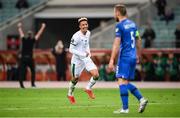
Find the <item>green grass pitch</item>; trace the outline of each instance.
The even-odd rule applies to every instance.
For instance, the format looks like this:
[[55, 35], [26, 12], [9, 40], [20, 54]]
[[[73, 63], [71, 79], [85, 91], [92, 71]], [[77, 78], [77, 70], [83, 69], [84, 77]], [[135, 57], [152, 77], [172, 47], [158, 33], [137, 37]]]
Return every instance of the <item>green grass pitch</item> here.
[[120, 108], [121, 104], [118, 89], [93, 89], [96, 96], [95, 100], [88, 99], [86, 93], [84, 93], [83, 89], [75, 89], [75, 96], [77, 104], [73, 105], [70, 104], [66, 97], [67, 89], [17, 89], [19, 88], [13, 89], [5, 89], [0, 88], [0, 117], [180, 117], [180, 89], [141, 89], [141, 91], [145, 97], [149, 99], [149, 103], [145, 112], [141, 114], [137, 112], [138, 106], [138, 102], [130, 93], [129, 104], [129, 110], [130, 110], [129, 114], [113, 114], [113, 111]]

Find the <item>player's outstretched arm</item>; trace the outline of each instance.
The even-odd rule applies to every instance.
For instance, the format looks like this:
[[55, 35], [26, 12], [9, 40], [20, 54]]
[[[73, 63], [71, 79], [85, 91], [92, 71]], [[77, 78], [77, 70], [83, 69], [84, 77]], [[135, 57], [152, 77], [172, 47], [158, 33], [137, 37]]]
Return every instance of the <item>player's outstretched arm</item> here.
[[38, 32], [35, 36], [35, 39], [38, 40], [43, 32], [46, 26], [46, 25], [47, 24], [43, 23], [42, 22], [40, 30]]
[[24, 33], [22, 27], [22, 23], [18, 23], [17, 28], [18, 26], [18, 31], [21, 38], [25, 37], [24, 36]]
[[119, 50], [119, 48], [121, 40], [119, 37], [116, 37], [114, 41], [112, 49], [111, 56], [109, 63], [109, 66], [108, 66], [111, 71], [115, 70], [114, 69], [114, 61]]

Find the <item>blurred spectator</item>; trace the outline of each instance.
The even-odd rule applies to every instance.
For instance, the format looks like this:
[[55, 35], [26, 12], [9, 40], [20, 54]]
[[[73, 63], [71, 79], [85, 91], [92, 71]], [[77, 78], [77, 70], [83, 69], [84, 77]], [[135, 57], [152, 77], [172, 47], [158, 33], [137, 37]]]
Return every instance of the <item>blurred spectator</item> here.
[[19, 78], [19, 69], [17, 65], [12, 65], [14, 64], [10, 65], [7, 65], [7, 80], [12, 81], [17, 81]]
[[170, 21], [174, 20], [174, 16], [175, 17], [173, 12], [171, 8], [170, 7], [166, 7], [165, 12], [164, 18], [163, 16], [161, 19], [161, 20], [165, 20], [167, 25], [168, 25], [169, 21]]
[[61, 81], [66, 81], [66, 75], [67, 65], [66, 52], [62, 41], [60, 40], [59, 40], [54, 48], [53, 48], [52, 52], [56, 59], [56, 65], [57, 79], [58, 81], [63, 80]]
[[178, 67], [178, 63], [176, 58], [175, 58], [173, 53], [171, 53], [168, 55], [167, 64], [167, 73], [171, 81], [178, 81], [178, 69], [179, 71]]
[[0, 8], [1, 10], [3, 6], [1, 0], [0, 1]]
[[23, 8], [29, 8], [29, 4], [27, 0], [18, 0], [15, 7], [20, 10]]
[[166, 63], [166, 58], [162, 56], [162, 52], [158, 52], [157, 57], [156, 56], [153, 60], [153, 65], [155, 77], [155, 80], [159, 81], [163, 81], [165, 76], [163, 75], [165, 75]]
[[176, 48], [180, 48], [180, 24], [178, 24], [174, 33], [176, 37]]
[[143, 39], [145, 39], [145, 46], [143, 47], [147, 48], [150, 48], [152, 45], [153, 40], [155, 39], [156, 35], [153, 29], [149, 23], [148, 23], [144, 32], [142, 36]]
[[101, 79], [105, 81], [114, 81], [115, 79], [115, 73], [110, 71], [108, 68], [108, 62], [110, 58], [110, 55], [104, 55], [101, 59], [101, 64], [99, 68], [99, 74]]
[[166, 0], [156, 0], [156, 2], [155, 2], [158, 12], [158, 16], [163, 17], [165, 16], [165, 12], [166, 4], [167, 6]]
[[[134, 76], [135, 79], [131, 81], [141, 81], [142, 80], [141, 75], [141, 70], [140, 72], [139, 68], [137, 69], [136, 67], [135, 72], [135, 78]], [[137, 67], [139, 66], [140, 68], [140, 65], [135, 66]]]
[[142, 60], [142, 71], [144, 76], [144, 80], [147, 81], [153, 81], [154, 79], [154, 75], [153, 77], [154, 73], [153, 64], [145, 55]]
[[179, 58], [180, 55], [177, 56], [178, 68], [178, 76], [180, 82], [180, 56]]
[[25, 36], [25, 34], [22, 27], [22, 23], [18, 23], [18, 30], [20, 37], [22, 41], [22, 44], [19, 55], [19, 77], [20, 75], [19, 80], [20, 86], [21, 88], [25, 88], [23, 82], [26, 78], [27, 72], [27, 68], [30, 68], [31, 72], [31, 85], [32, 87], [36, 87], [35, 84], [35, 63], [33, 57], [33, 49], [35, 44], [39, 39], [42, 34], [43, 33], [46, 26], [46, 24], [44, 23], [41, 24], [41, 27], [38, 32], [34, 35], [34, 33], [33, 32], [29, 30]]

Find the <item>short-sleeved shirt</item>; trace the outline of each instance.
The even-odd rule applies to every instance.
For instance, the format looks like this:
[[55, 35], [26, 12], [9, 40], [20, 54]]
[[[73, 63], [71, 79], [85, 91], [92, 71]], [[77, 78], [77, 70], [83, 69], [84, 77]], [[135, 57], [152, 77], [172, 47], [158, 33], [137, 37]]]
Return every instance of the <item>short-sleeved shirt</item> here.
[[32, 38], [26, 37], [28, 38], [24, 37], [22, 38], [22, 42], [21, 55], [23, 57], [33, 57], [33, 50], [35, 42], [36, 41], [34, 37]]
[[[129, 80], [134, 79], [136, 63], [136, 41], [135, 43], [136, 38], [139, 34], [138, 33], [137, 28], [134, 22], [128, 19], [124, 19], [116, 25], [116, 37], [119, 37], [121, 40], [120, 49], [119, 54], [118, 61], [116, 69], [116, 78], [123, 78]], [[114, 39], [117, 40], [119, 39]]]
[[89, 30], [85, 33], [87, 34], [83, 34], [81, 31], [77, 31], [72, 37], [70, 45], [70, 49], [69, 49], [72, 54], [73, 54], [71, 60], [71, 66], [73, 78], [74, 76], [75, 78], [79, 77], [84, 69], [88, 70], [86, 71], [90, 71], [98, 68], [96, 66], [90, 57], [90, 55], [89, 55], [87, 58], [86, 55], [87, 51], [90, 54], [90, 49], [89, 44], [90, 32]]
[[139, 34], [137, 30], [136, 24], [132, 21], [128, 19], [124, 19], [123, 21], [119, 22], [116, 26], [116, 37], [119, 37], [121, 39], [121, 43], [120, 48], [119, 58], [122, 57], [127, 57], [136, 58], [136, 47], [135, 42], [136, 38]]

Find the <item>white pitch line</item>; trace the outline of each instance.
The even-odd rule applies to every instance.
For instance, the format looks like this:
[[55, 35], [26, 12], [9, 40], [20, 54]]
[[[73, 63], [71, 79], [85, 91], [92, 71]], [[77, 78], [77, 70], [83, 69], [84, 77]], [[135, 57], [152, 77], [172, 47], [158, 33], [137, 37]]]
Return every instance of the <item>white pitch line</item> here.
[[[169, 88], [176, 89], [180, 89], [180, 82], [131, 82], [133, 83], [139, 88], [160, 88], [164, 89]], [[37, 81], [36, 84], [37, 88], [68, 88], [69, 83], [68, 81], [64, 82], [60, 81], [61, 82], [57, 81], [43, 81], [41, 82]], [[118, 88], [117, 82], [110, 82], [98, 81], [94, 87], [95, 88]], [[19, 82], [15, 81], [16, 82], [12, 81], [0, 81], [0, 88], [19, 88]], [[82, 82], [78, 82], [77, 87], [78, 88], [83, 88], [87, 85], [88, 81], [80, 81]], [[25, 81], [24, 84], [26, 88], [31, 88], [30, 83], [29, 81]]]
[[[56, 107], [56, 109], [69, 109], [84, 108], [95, 108], [100, 107], [98, 108], [103, 107], [119, 107], [119, 105], [94, 105], [90, 106], [78, 105], [79, 106], [71, 105], [73, 106], [68, 106]], [[23, 107], [25, 108], [10, 107], [12, 108], [0, 108], [0, 110], [10, 111], [14, 111], [17, 110], [15, 111], [20, 110], [29, 110], [34, 109], [39, 110], [48, 109], [55, 108], [53, 107], [40, 107], [36, 108], [34, 107], [30, 108], [26, 107], [27, 108]], [[147, 103], [150, 105], [173, 105], [178, 103]], [[135, 106], [135, 105], [139, 105], [137, 104], [129, 104]]]

